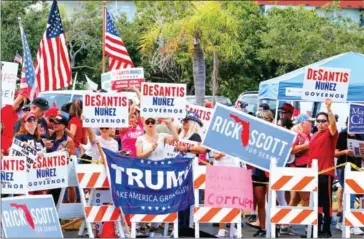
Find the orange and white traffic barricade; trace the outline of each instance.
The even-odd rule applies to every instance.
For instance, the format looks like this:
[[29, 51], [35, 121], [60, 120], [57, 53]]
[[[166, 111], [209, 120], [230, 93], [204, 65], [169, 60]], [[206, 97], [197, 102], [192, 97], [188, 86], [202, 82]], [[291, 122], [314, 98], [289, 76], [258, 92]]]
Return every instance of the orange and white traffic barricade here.
[[343, 213], [344, 225], [342, 237], [345, 238], [350, 238], [350, 227], [364, 227], [364, 209], [350, 209], [350, 200], [351, 194], [364, 194], [364, 171], [351, 171], [351, 165], [348, 163], [345, 168], [344, 192], [344, 198]]
[[[110, 204], [106, 205], [96, 206], [91, 205], [92, 200], [95, 196], [96, 189], [104, 189], [108, 190], [110, 186], [106, 171], [104, 165], [96, 164], [76, 164], [76, 170], [77, 178], [81, 201], [84, 207], [84, 213], [85, 223], [87, 227], [88, 232], [90, 239], [95, 237], [94, 233], [92, 229], [92, 223], [105, 222], [114, 222], [117, 230], [120, 234], [119, 236], [124, 238], [125, 236], [121, 223], [121, 218], [120, 209]], [[84, 189], [90, 190], [90, 196], [86, 202]], [[82, 228], [79, 230], [83, 232]]]
[[130, 215], [130, 219], [132, 227], [131, 232], [131, 238], [136, 238], [136, 224], [139, 223], [165, 223], [164, 232], [164, 236], [167, 236], [168, 230], [168, 223], [173, 223], [174, 227], [173, 232], [173, 236], [174, 238], [178, 238], [178, 213], [176, 212], [172, 212], [174, 213], [164, 214], [155, 215], [151, 214], [132, 214]]
[[[241, 210], [234, 208], [220, 208], [208, 207], [200, 206], [199, 201], [199, 190], [205, 190], [206, 174], [206, 166], [202, 166], [198, 165], [198, 160], [195, 160], [193, 165], [194, 189], [194, 195], [195, 201], [193, 213], [193, 221], [195, 224], [195, 238], [199, 238], [200, 230], [199, 223], [232, 223], [237, 224], [237, 238], [242, 238], [241, 215]], [[235, 225], [232, 224], [230, 227], [230, 237], [235, 237], [232, 234], [233, 228]]]
[[[266, 229], [267, 227], [267, 238], [276, 238], [276, 224], [285, 224], [308, 225], [307, 234], [309, 238], [311, 235], [312, 225], [314, 228], [313, 237], [317, 239], [318, 231], [318, 170], [317, 161], [313, 160], [311, 168], [295, 168], [277, 167], [275, 158], [270, 163], [270, 173], [269, 192], [267, 214]], [[291, 191], [310, 192], [310, 203], [309, 207], [276, 206], [276, 191]]]

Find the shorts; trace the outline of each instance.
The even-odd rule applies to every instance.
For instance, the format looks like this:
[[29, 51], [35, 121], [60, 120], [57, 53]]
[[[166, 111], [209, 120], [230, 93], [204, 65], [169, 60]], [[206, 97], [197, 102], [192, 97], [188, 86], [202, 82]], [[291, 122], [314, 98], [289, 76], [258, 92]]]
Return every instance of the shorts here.
[[269, 185], [266, 183], [269, 183], [269, 178], [264, 175], [260, 176], [252, 175], [253, 187], [262, 186], [264, 186], [262, 187]]

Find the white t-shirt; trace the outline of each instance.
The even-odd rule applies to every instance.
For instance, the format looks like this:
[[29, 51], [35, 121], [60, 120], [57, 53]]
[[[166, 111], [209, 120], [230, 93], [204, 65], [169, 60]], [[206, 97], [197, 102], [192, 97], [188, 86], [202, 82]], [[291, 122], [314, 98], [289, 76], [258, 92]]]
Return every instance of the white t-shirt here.
[[[103, 139], [101, 136], [96, 136], [96, 140], [99, 142], [101, 147], [104, 148], [108, 149], [114, 152], [117, 152], [118, 150], [118, 142], [114, 139], [111, 138], [108, 140]], [[86, 150], [85, 154], [93, 158], [91, 159], [93, 160], [97, 160], [101, 158], [100, 154], [96, 145], [97, 144], [90, 144], [90, 147]]]
[[[169, 135], [165, 133], [158, 133], [157, 144], [158, 144], [157, 147], [151, 154], [148, 158], [149, 159], [157, 161], [162, 160], [165, 158], [164, 148], [165, 146], [165, 138]], [[151, 150], [153, 146], [152, 143], [148, 142], [146, 139], [145, 135], [137, 137], [136, 146], [141, 146], [142, 148], [143, 153]]]

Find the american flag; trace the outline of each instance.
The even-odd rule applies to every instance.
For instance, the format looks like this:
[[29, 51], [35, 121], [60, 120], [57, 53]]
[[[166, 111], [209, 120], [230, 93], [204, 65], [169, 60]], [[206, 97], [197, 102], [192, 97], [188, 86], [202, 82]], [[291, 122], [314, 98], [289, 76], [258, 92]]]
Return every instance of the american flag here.
[[109, 57], [109, 71], [116, 69], [129, 68], [134, 67], [134, 65], [120, 36], [118, 33], [110, 15], [106, 9], [106, 29], [104, 43], [105, 51], [105, 55]]
[[35, 71], [34, 69], [31, 55], [24, 30], [21, 24], [20, 25], [20, 29], [22, 42], [23, 50], [24, 63], [22, 68], [19, 94], [23, 95], [31, 101], [35, 98], [38, 93], [38, 90], [37, 83], [35, 80]]
[[61, 18], [58, 7], [57, 2], [54, 0], [49, 14], [47, 27], [39, 46], [35, 66], [36, 77], [40, 91], [48, 91], [68, 87], [72, 82], [71, 68], [69, 55], [68, 52], [63, 28]]
[[18, 63], [22, 64], [22, 58], [20, 54], [18, 52], [17, 50], [14, 58], [14, 62], [18, 62]]

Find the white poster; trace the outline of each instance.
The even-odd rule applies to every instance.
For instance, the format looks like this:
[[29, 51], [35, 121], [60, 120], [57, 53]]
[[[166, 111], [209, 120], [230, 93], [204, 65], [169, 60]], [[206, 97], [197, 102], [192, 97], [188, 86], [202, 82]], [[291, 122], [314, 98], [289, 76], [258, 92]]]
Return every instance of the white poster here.
[[[14, 138], [11, 146], [10, 153], [9, 155], [14, 156], [25, 156], [26, 158], [26, 171], [28, 172], [35, 161], [37, 156], [37, 151], [34, 145], [31, 145], [27, 143], [21, 141], [15, 138]], [[28, 141], [31, 142], [35, 142], [33, 141]]]
[[101, 76], [101, 80], [103, 89], [107, 90], [118, 91], [128, 88], [141, 88], [141, 83], [144, 82], [144, 69], [140, 67], [138, 68], [132, 68], [113, 70], [102, 74]]
[[158, 83], [142, 83], [141, 96], [141, 103], [140, 108], [141, 112], [141, 116], [146, 118], [150, 117], [169, 118], [183, 118], [186, 114], [186, 84], [180, 84]]
[[8, 104], [12, 104], [14, 101], [14, 96], [16, 85], [17, 76], [19, 64], [17, 63], [6, 62], [2, 61], [1, 64], [1, 71], [2, 83], [1, 87], [2, 99], [1, 107]]
[[305, 75], [303, 84], [303, 88], [302, 99], [313, 101], [323, 101], [328, 98], [332, 99], [333, 102], [346, 102], [347, 98], [349, 82], [350, 82], [350, 76], [351, 70], [349, 69], [338, 68], [320, 67], [307, 67]]
[[68, 187], [68, 152], [64, 151], [56, 151], [58, 152], [48, 153], [43, 155], [43, 157], [37, 157], [30, 170], [29, 171], [27, 179], [28, 179], [28, 187], [29, 191], [34, 191], [51, 189]]
[[[177, 157], [178, 154], [182, 155], [180, 151], [177, 148], [177, 146], [183, 146], [187, 147], [198, 146], [199, 144], [198, 142], [187, 140], [181, 139], [179, 140], [174, 142], [170, 144], [166, 144], [164, 148], [165, 158], [172, 158]], [[185, 155], [183, 156], [189, 157], [191, 153], [187, 153], [187, 156], [186, 156], [186, 152], [184, 152]], [[190, 156], [192, 157], [194, 157], [195, 156]]]
[[187, 113], [192, 112], [197, 113], [198, 117], [201, 121], [203, 124], [202, 130], [201, 131], [202, 135], [199, 135], [202, 137], [205, 133], [209, 126], [211, 119], [213, 111], [213, 109], [196, 105], [191, 104], [187, 104], [186, 107], [186, 109]]
[[25, 157], [6, 156], [1, 159], [1, 194], [27, 194], [28, 190], [27, 186], [26, 159]]
[[347, 145], [348, 149], [353, 151], [355, 156], [356, 157], [360, 157], [364, 158], [364, 141], [357, 140], [351, 139], [347, 139]]
[[106, 127], [115, 128], [124, 127], [128, 127], [129, 123], [128, 110], [128, 98], [126, 95], [118, 93], [86, 93], [83, 98], [83, 114], [85, 118], [83, 121], [83, 127]]

